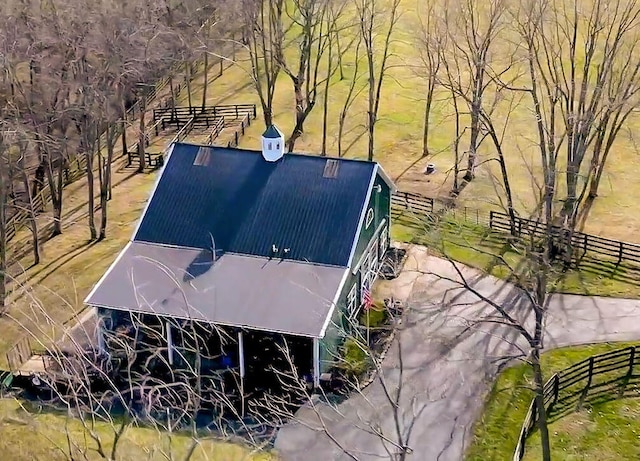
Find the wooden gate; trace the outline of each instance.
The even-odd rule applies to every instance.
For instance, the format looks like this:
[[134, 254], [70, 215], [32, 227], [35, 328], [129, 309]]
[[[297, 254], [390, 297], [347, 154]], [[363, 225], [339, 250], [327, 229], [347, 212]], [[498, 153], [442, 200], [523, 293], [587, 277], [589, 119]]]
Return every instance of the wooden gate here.
[[15, 344], [9, 350], [6, 355], [10, 371], [16, 373], [33, 355], [29, 337], [25, 336]]

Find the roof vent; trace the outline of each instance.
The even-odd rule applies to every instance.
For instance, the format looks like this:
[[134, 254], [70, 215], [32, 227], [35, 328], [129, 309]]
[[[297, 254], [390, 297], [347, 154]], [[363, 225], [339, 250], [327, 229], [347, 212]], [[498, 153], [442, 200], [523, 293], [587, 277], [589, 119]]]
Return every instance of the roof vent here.
[[323, 175], [323, 177], [328, 178], [337, 178], [339, 164], [338, 160], [332, 159], [327, 159], [325, 165]]
[[262, 154], [264, 159], [269, 162], [275, 162], [284, 156], [284, 135], [278, 128], [271, 124], [262, 135]]
[[209, 164], [211, 153], [211, 149], [203, 146], [199, 148], [199, 149], [193, 162], [193, 166], [206, 166]]

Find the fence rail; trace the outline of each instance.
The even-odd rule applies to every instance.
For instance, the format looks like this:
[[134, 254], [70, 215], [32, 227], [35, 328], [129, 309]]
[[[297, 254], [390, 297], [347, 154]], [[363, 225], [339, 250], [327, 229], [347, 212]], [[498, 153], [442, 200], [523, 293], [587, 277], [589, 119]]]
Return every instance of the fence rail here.
[[433, 213], [434, 209], [434, 199], [415, 193], [398, 191], [391, 197], [391, 205], [402, 210], [409, 210], [416, 213], [422, 214]]
[[[409, 212], [417, 215], [430, 216], [438, 213], [478, 224], [488, 225], [491, 230], [498, 232], [511, 232], [511, 222], [508, 214], [496, 211], [490, 211], [488, 215], [476, 209], [449, 207], [439, 204], [434, 199], [417, 193], [398, 191], [392, 197], [392, 210], [397, 213]], [[594, 235], [576, 231], [569, 235], [561, 226], [552, 226], [552, 237], [569, 238], [574, 258], [582, 257], [587, 253], [596, 254], [613, 258], [619, 264], [624, 261], [640, 264], [640, 245], [633, 243], [609, 239]], [[525, 235], [536, 238], [546, 236], [546, 225], [542, 222], [516, 217], [515, 223], [515, 229], [519, 236]]]
[[[251, 125], [252, 113], [247, 111], [244, 116], [240, 120], [240, 122], [234, 132], [233, 137], [228, 143], [227, 148], [238, 147], [240, 137], [245, 134], [245, 128]], [[252, 117], [255, 118], [255, 115]]]
[[214, 140], [218, 137], [224, 128], [225, 126], [223, 117], [219, 117], [213, 126], [208, 137], [207, 136], [207, 140], [206, 144], [211, 145], [212, 145]]
[[153, 116], [154, 120], [165, 118], [168, 123], [187, 119], [193, 116], [200, 116], [223, 117], [241, 119], [249, 112], [254, 120], [257, 115], [256, 104], [237, 104], [233, 105], [221, 104], [223, 105], [207, 106], [203, 107], [199, 106], [185, 107], [161, 107], [153, 110]]
[[[549, 418], [559, 417], [581, 406], [587, 402], [609, 396], [610, 399], [631, 396], [637, 396], [636, 387], [628, 384], [637, 384], [640, 379], [640, 374], [634, 374], [640, 364], [640, 346], [634, 346], [610, 352], [592, 356], [553, 375], [545, 384], [543, 390], [543, 400]], [[522, 461], [525, 451], [526, 440], [537, 425], [537, 410], [535, 398], [533, 399], [523, 422], [512, 461]]]
[[[31, 211], [21, 210], [14, 214], [6, 222], [7, 233], [6, 238], [7, 242], [13, 239], [18, 231], [27, 224], [31, 215]], [[175, 75], [180, 73], [184, 63], [178, 64], [169, 72], [169, 76], [163, 78], [154, 85], [146, 95], [145, 105], [148, 109], [165, 87], [171, 82]], [[87, 160], [85, 154], [75, 158], [64, 172], [65, 186], [85, 175], [87, 166]], [[142, 104], [140, 98], [125, 111], [124, 122], [121, 120], [114, 123], [112, 129], [113, 136], [117, 137], [121, 135], [127, 124], [131, 124], [140, 114]], [[44, 184], [40, 192], [34, 199], [34, 210], [43, 210], [51, 195], [49, 184]], [[159, 104], [166, 107], [175, 105], [173, 95], [178, 95], [187, 85], [188, 74], [179, 81], [170, 96]], [[214, 60], [209, 62], [211, 68], [219, 64], [220, 68], [219, 76], [224, 70], [224, 59], [218, 57], [218, 62]], [[106, 145], [106, 130], [101, 134], [97, 145]], [[203, 59], [192, 62], [192, 68], [203, 66]], [[256, 110], [255, 105], [248, 105], [255, 115]], [[154, 125], [153, 128], [157, 130], [159, 125]], [[123, 157], [129, 152], [122, 152]]]
[[[551, 226], [552, 234], [559, 237], [564, 236], [569, 240], [575, 256], [581, 251], [583, 255], [587, 252], [615, 258], [619, 264], [623, 261], [631, 261], [635, 263], [640, 263], [640, 245], [626, 242], [613, 240], [590, 234], [583, 233], [578, 231], [568, 234], [566, 230], [559, 226]], [[547, 231], [545, 223], [518, 217], [516, 217], [514, 224], [519, 235], [525, 235], [536, 238], [545, 236]], [[511, 229], [511, 222], [507, 214], [491, 210], [489, 222], [491, 229], [501, 231], [505, 231], [509, 232]]]

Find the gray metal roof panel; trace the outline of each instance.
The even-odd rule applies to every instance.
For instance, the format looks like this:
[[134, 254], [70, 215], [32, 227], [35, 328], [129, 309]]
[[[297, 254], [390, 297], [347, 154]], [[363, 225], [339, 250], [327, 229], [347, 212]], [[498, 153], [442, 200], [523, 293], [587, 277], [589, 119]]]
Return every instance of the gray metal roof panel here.
[[315, 337], [320, 336], [347, 268], [317, 265], [287, 260], [280, 260], [226, 253], [214, 261], [212, 253], [206, 250], [179, 248], [136, 242], [128, 246], [86, 300], [87, 304], [121, 310], [154, 313], [158, 315], [199, 320], [212, 323]]

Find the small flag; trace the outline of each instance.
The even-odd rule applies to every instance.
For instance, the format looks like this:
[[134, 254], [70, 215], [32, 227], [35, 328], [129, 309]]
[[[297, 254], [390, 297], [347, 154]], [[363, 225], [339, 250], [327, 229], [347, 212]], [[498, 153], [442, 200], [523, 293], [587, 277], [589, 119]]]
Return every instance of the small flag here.
[[362, 291], [362, 301], [364, 308], [365, 311], [370, 309], [372, 307], [373, 303], [371, 291], [369, 286], [370, 282], [366, 279], [363, 284]]

